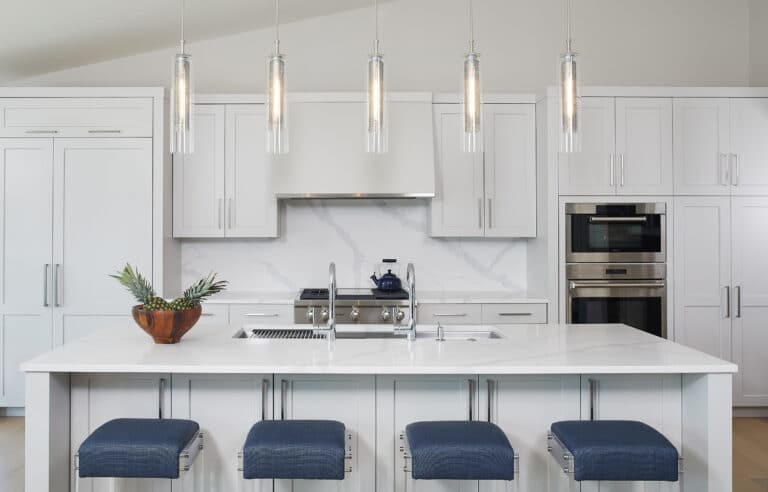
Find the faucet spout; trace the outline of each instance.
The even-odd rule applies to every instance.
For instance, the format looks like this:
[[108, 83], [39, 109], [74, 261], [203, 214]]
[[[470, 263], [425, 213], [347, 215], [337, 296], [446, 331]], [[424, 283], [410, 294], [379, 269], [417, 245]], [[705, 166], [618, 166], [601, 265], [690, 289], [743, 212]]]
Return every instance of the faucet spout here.
[[328, 310], [329, 316], [326, 328], [328, 332], [327, 337], [329, 341], [334, 341], [336, 334], [336, 296], [337, 292], [336, 271], [335, 263], [331, 262], [329, 266], [329, 308]]
[[416, 339], [417, 327], [416, 298], [416, 289], [415, 268], [413, 263], [408, 263], [407, 268], [406, 281], [409, 288], [409, 301], [410, 317], [407, 330], [407, 338], [410, 342]]

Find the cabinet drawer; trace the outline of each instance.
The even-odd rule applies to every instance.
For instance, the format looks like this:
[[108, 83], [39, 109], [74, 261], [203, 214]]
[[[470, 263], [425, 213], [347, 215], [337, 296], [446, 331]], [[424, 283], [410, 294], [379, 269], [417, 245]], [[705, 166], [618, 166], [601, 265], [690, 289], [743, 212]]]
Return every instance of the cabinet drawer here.
[[277, 324], [289, 324], [293, 323], [293, 305], [247, 304], [234, 304], [230, 306], [230, 325], [237, 327], [252, 325]]
[[480, 324], [482, 319], [481, 312], [481, 305], [477, 304], [420, 304], [418, 308], [418, 322], [424, 324], [435, 324], [439, 321], [442, 325], [455, 325]]
[[198, 325], [205, 326], [216, 326], [227, 327], [229, 324], [229, 306], [225, 304], [202, 304], [203, 311], [200, 320], [198, 321]]
[[482, 324], [487, 325], [524, 324], [543, 324], [547, 323], [547, 304], [484, 304], [482, 307]]
[[62, 137], [152, 137], [153, 117], [152, 106], [152, 98], [2, 98], [0, 102], [2, 117], [0, 121], [0, 136], [7, 137], [55, 136]]

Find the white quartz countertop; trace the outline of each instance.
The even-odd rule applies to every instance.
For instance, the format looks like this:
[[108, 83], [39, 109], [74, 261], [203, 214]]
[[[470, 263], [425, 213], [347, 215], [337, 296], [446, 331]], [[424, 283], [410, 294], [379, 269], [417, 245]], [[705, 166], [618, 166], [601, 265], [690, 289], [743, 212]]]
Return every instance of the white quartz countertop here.
[[[23, 364], [21, 369], [26, 372], [173, 373], [213, 373], [374, 374], [567, 374], [734, 373], [738, 368], [733, 364], [623, 325], [517, 325], [498, 328], [505, 338], [472, 341], [456, 340], [437, 342], [430, 337], [408, 342], [403, 339], [339, 339], [332, 343], [325, 340], [290, 340], [234, 339], [232, 328], [200, 326], [193, 328], [178, 345], [156, 345], [138, 327], [134, 330], [104, 330], [51, 351]], [[493, 327], [453, 326], [446, 331], [488, 330]], [[423, 332], [435, 327], [420, 326]]]
[[[419, 304], [514, 304], [529, 303], [540, 304], [549, 302], [545, 299], [529, 297], [528, 293], [523, 291], [418, 291], [417, 300]], [[211, 298], [205, 303], [212, 304], [292, 304], [299, 292], [273, 291], [226, 291]]]

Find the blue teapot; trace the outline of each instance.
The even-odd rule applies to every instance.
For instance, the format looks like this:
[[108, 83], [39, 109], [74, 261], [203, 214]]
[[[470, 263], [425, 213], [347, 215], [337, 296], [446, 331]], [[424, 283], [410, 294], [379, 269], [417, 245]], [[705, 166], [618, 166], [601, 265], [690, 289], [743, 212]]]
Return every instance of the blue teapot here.
[[370, 277], [378, 289], [382, 291], [397, 291], [402, 289], [402, 283], [400, 278], [396, 274], [392, 273], [392, 269], [388, 269], [386, 273], [378, 277], [375, 273]]

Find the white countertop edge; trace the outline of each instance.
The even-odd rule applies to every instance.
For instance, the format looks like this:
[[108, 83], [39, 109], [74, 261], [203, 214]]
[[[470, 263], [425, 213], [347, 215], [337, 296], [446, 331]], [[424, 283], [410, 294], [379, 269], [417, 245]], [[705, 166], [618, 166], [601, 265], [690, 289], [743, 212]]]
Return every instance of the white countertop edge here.
[[[541, 298], [529, 298], [524, 292], [460, 291], [447, 291], [443, 292], [431, 291], [424, 291], [417, 296], [417, 304], [548, 304], [549, 300]], [[207, 300], [204, 304], [213, 305], [246, 304], [293, 305], [298, 293], [276, 292], [235, 292], [226, 292]]]

